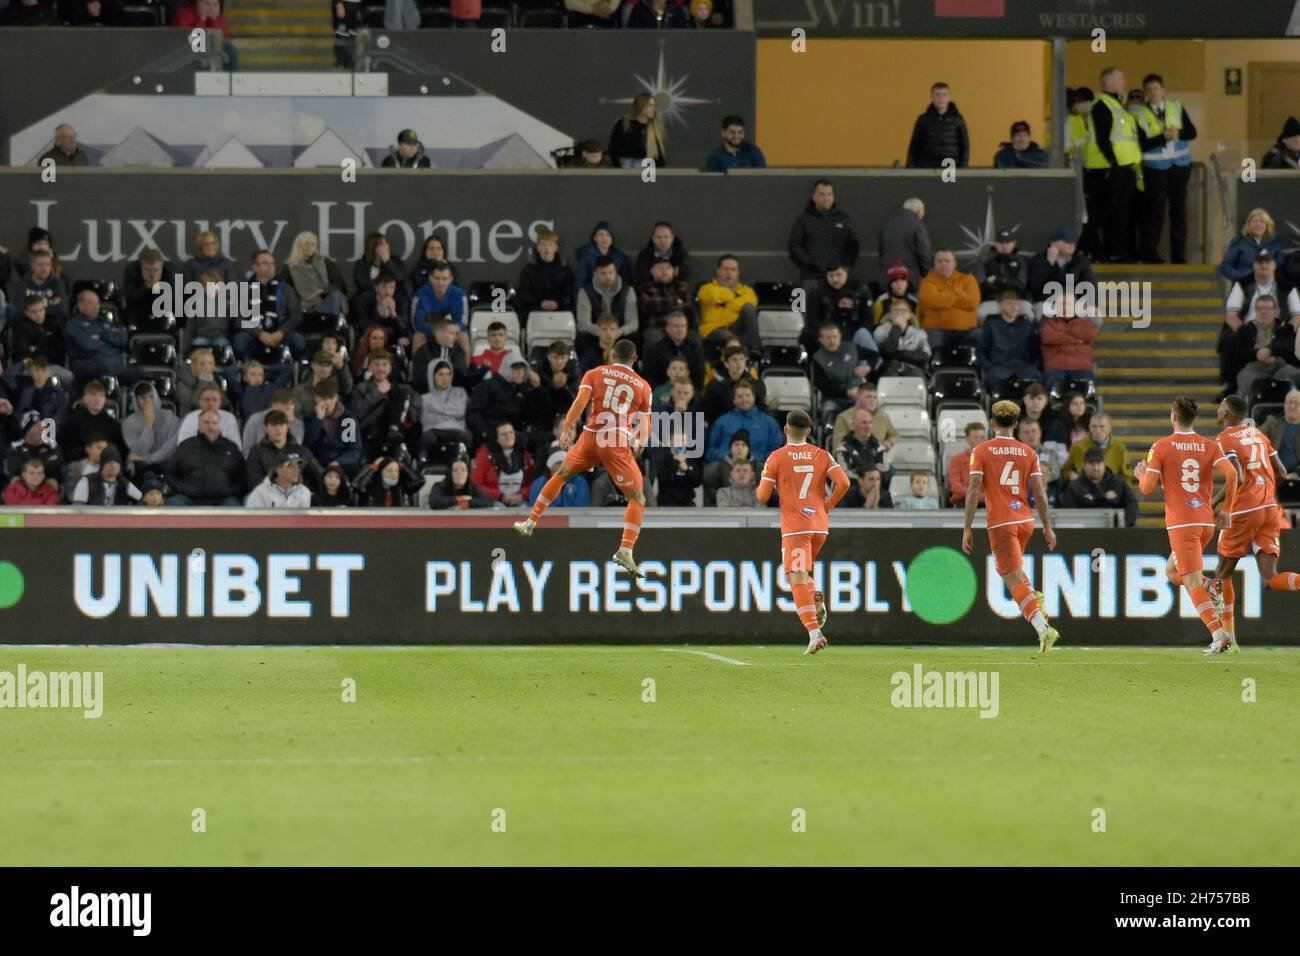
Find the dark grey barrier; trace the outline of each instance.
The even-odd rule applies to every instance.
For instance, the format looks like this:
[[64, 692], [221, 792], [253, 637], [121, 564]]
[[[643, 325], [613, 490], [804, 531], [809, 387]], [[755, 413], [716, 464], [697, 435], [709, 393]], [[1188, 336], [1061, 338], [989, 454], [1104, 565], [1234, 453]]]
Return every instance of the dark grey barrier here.
[[[630, 171], [499, 173], [484, 171], [360, 171], [350, 183], [339, 172], [319, 170], [58, 170], [57, 182], [45, 183], [36, 168], [0, 171], [0, 244], [20, 248], [32, 224], [51, 229], [57, 251], [72, 276], [120, 279], [126, 261], [151, 244], [178, 261], [190, 257], [197, 232], [214, 228], [228, 254], [245, 263], [257, 248], [268, 247], [283, 261], [298, 230], [316, 231], [326, 254], [340, 261], [359, 258], [368, 231], [386, 232], [396, 253], [406, 259], [430, 230], [442, 235], [463, 279], [514, 278], [526, 260], [530, 240], [541, 228], [556, 227], [567, 259], [600, 219], [613, 222], [619, 246], [634, 255], [659, 219], [671, 220], [688, 249], [698, 256], [694, 276], [707, 278], [720, 252], [739, 253], [745, 279], [780, 280], [796, 276], [786, 251], [790, 227], [807, 202], [817, 170], [777, 170], [727, 175], [665, 170], [651, 183]], [[854, 218], [864, 249], [859, 271], [874, 270], [879, 227], [910, 195], [924, 199], [933, 243], [969, 253], [990, 240], [995, 228], [1014, 228], [1024, 250], [1041, 250], [1054, 227], [1074, 222], [1074, 182], [1069, 171], [962, 171], [956, 182], [944, 183], [934, 171], [831, 171], [839, 204]]]
[[[707, 535], [677, 530], [647, 530], [637, 552], [648, 577], [637, 582], [608, 561], [618, 529], [566, 530], [562, 519], [523, 542], [498, 518], [482, 519], [483, 528], [443, 519], [440, 526], [426, 516], [349, 524], [305, 517], [220, 519], [206, 527], [186, 527], [184, 514], [113, 520], [133, 527], [33, 527], [0, 529], [0, 628], [4, 643], [121, 643], [168, 642], [212, 644], [781, 643], [803, 643], [781, 567], [776, 529], [717, 529]], [[1033, 635], [996, 575], [982, 531], [973, 559], [959, 552], [959, 530], [835, 530], [819, 556], [815, 575], [831, 610], [826, 632], [834, 643], [924, 643], [1033, 645]], [[1186, 598], [1163, 578], [1168, 538], [1161, 531], [1061, 531], [1057, 552], [1048, 554], [1037, 535], [1031, 545], [1027, 571], [1046, 596], [1045, 609], [1071, 645], [1146, 644], [1202, 646], [1208, 637]], [[1262, 591], [1253, 561], [1244, 561], [1239, 581], [1238, 630], [1245, 644], [1300, 644], [1294, 616], [1298, 595]], [[1285, 532], [1282, 566], [1296, 568], [1300, 553], [1294, 533]]]
[[[761, 35], [787, 34], [799, 27], [811, 34], [830, 36], [1037, 38], [1048, 37], [1090, 37], [1093, 30], [1101, 27], [1111, 38], [1214, 37], [1280, 37], [1286, 34], [1295, 8], [1293, 0], [1258, 0], [1233, 8], [1229, 17], [1221, 0], [1122, 0], [1100, 3], [1077, 0], [753, 0], [755, 30]], [[1291, 24], [1292, 33], [1300, 29], [1300, 24]]]

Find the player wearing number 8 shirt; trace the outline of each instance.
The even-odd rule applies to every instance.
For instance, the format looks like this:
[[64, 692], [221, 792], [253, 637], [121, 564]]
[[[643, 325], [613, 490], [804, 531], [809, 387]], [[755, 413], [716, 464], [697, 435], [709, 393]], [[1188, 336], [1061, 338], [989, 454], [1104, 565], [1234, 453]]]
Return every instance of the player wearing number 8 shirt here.
[[1023, 551], [1033, 534], [1034, 522], [1027, 495], [1031, 489], [1049, 551], [1055, 549], [1056, 539], [1050, 524], [1046, 493], [1037, 454], [1032, 447], [1011, 437], [1020, 417], [1020, 407], [1013, 401], [999, 401], [991, 408], [995, 436], [972, 449], [970, 461], [971, 481], [966, 500], [962, 548], [967, 555], [973, 551], [972, 523], [982, 494], [986, 503], [986, 523], [997, 572], [1006, 584], [1025, 618], [1034, 628], [1039, 638], [1040, 652], [1048, 652], [1059, 639], [1059, 632], [1050, 625], [1041, 607], [1044, 595], [1032, 589], [1024, 572]]
[[[1173, 400], [1170, 417], [1173, 434], [1160, 439], [1152, 445], [1146, 460], [1137, 464], [1134, 473], [1143, 494], [1152, 494], [1159, 484], [1163, 489], [1166, 526], [1172, 550], [1173, 573], [1170, 578], [1186, 588], [1197, 612], [1211, 635], [1209, 653], [1219, 653], [1230, 648], [1231, 643], [1217, 615], [1203, 576], [1203, 555], [1213, 536], [1216, 525], [1225, 528], [1231, 527], [1238, 486], [1237, 472], [1214, 439], [1205, 438], [1193, 430], [1199, 406], [1191, 397], [1181, 396]], [[1224, 504], [1216, 519], [1213, 507], [1213, 474], [1217, 470], [1225, 480]]]
[[[573, 475], [585, 472], [598, 463], [604, 467], [628, 501], [620, 546], [612, 560], [639, 578], [645, 576], [633, 559], [633, 549], [639, 535], [644, 509], [643, 476], [635, 457], [646, 444], [650, 429], [649, 411], [652, 391], [648, 383], [631, 368], [637, 359], [636, 345], [624, 338], [614, 345], [610, 364], [591, 369], [582, 378], [577, 394], [566, 416], [559, 444], [568, 454], [559, 472], [551, 477], [543, 487], [528, 519], [513, 526], [524, 537], [531, 535], [538, 520]], [[589, 403], [593, 412], [577, 441], [573, 444], [573, 432]]]
[[[810, 415], [801, 408], [789, 412], [784, 430], [788, 442], [768, 455], [756, 495], [759, 502], [767, 502], [775, 489], [781, 506], [782, 557], [799, 617], [807, 632], [809, 642], [804, 654], [814, 654], [826, 646], [827, 641], [821, 630], [826, 618], [824, 598], [811, 581], [811, 574], [817, 555], [828, 536], [828, 514], [848, 491], [850, 482], [842, 467], [824, 450], [808, 443], [812, 422]], [[830, 496], [825, 496], [828, 479], [835, 486]]]

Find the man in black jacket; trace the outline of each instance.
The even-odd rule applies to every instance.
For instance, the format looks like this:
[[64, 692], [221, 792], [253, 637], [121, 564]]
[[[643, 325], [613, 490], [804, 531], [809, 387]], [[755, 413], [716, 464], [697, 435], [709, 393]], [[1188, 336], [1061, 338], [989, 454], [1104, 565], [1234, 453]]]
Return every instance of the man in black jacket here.
[[304, 482], [313, 492], [319, 489], [322, 472], [321, 466], [312, 453], [291, 436], [288, 416], [281, 410], [273, 408], [267, 411], [263, 420], [264, 438], [249, 450], [246, 462], [247, 488], [255, 488], [269, 474], [273, 473], [277, 460], [282, 453], [289, 452], [300, 456], [302, 463], [302, 475]]
[[652, 281], [652, 268], [656, 261], [669, 260], [676, 268], [676, 278], [682, 281], [688, 281], [690, 273], [688, 255], [680, 238], [676, 236], [671, 224], [661, 220], [654, 225], [651, 238], [638, 254], [634, 266], [634, 285], [639, 286]]
[[933, 252], [928, 230], [924, 224], [926, 211], [922, 200], [914, 196], [905, 200], [902, 205], [881, 227], [878, 240], [878, 248], [882, 286], [888, 287], [890, 274], [899, 262], [919, 286], [920, 278], [929, 273], [933, 265]]
[[161, 253], [156, 248], [147, 248], [141, 252], [137, 260], [130, 262], [124, 271], [123, 288], [125, 307], [123, 318], [128, 325], [148, 324], [153, 318], [153, 308], [155, 300], [154, 286], [158, 283], [171, 287], [174, 280], [174, 272], [167, 266]]
[[532, 387], [527, 378], [530, 367], [522, 358], [512, 364], [508, 375], [493, 375], [478, 383], [471, 392], [466, 413], [466, 423], [476, 442], [480, 442], [495, 434], [496, 427], [503, 422], [509, 422], [522, 432], [528, 417], [526, 406], [531, 398]]
[[416, 131], [408, 128], [399, 132], [396, 145], [390, 148], [390, 152], [381, 163], [382, 168], [427, 169], [432, 167], [431, 160], [426, 154]]
[[1059, 228], [1051, 234], [1047, 248], [1030, 259], [1028, 266], [1027, 294], [1034, 303], [1043, 303], [1049, 296], [1046, 286], [1052, 282], [1060, 284], [1064, 291], [1067, 287], [1067, 276], [1073, 276], [1073, 284], [1082, 293], [1081, 284], [1095, 282], [1089, 256], [1077, 246], [1078, 235], [1074, 230], [1069, 228]]
[[940, 168], [945, 159], [953, 159], [959, 168], [967, 167], [969, 158], [969, 136], [964, 119], [951, 99], [948, 84], [940, 82], [931, 86], [931, 106], [917, 118], [909, 145], [906, 165], [910, 168]]
[[1012, 231], [1004, 228], [998, 231], [994, 240], [993, 247], [980, 255], [973, 273], [980, 287], [982, 301], [996, 300], [1003, 289], [1015, 290], [1021, 298], [1025, 297], [1029, 281], [1028, 260], [1017, 251], [1017, 241]]
[[[1255, 298], [1254, 322], [1244, 323], [1226, 340], [1224, 360], [1228, 376], [1225, 382], [1231, 389], [1235, 383], [1236, 392], [1249, 402], [1251, 389], [1255, 381], [1262, 379], [1281, 379], [1295, 383], [1300, 382], [1300, 369], [1295, 349], [1296, 330], [1293, 324], [1277, 321], [1278, 307], [1276, 298], [1271, 295], [1261, 295]], [[1292, 320], [1300, 323], [1300, 316]]]
[[788, 254], [800, 271], [801, 280], [812, 286], [822, 278], [830, 265], [838, 263], [851, 270], [859, 256], [859, 238], [853, 221], [842, 209], [836, 206], [834, 186], [829, 180], [819, 179], [814, 183], [812, 194], [803, 211], [792, 227], [788, 242]]
[[86, 383], [83, 393], [82, 404], [69, 415], [59, 436], [59, 441], [67, 450], [69, 464], [85, 457], [84, 447], [93, 435], [101, 437], [117, 448], [124, 458], [129, 452], [118, 420], [107, 412], [107, 395], [104, 385], [95, 378]]
[[1060, 499], [1060, 508], [1123, 508], [1125, 515], [1125, 527], [1132, 527], [1136, 524], [1138, 513], [1138, 503], [1135, 495], [1125, 479], [1106, 468], [1103, 449], [1095, 447], [1085, 453], [1083, 474], [1068, 483]]
[[238, 446], [221, 435], [220, 419], [216, 411], [203, 411], [198, 418], [198, 434], [180, 443], [166, 470], [167, 483], [174, 493], [165, 500], [168, 506], [205, 506], [240, 507], [246, 488], [246, 464]]
[[682, 311], [673, 311], [667, 318], [664, 337], [646, 349], [642, 364], [642, 373], [653, 388], [666, 382], [668, 365], [673, 358], [681, 357], [685, 360], [690, 371], [690, 377], [697, 390], [702, 388], [706, 361], [700, 343], [688, 335], [688, 319]]

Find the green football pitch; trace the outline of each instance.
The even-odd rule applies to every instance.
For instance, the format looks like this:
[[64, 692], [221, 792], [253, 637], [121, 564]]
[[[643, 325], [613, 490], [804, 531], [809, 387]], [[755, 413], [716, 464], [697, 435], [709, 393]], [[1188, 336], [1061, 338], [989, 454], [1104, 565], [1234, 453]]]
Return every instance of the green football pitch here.
[[[1062, 648], [1042, 657], [1032, 648], [833, 647], [812, 659], [791, 647], [254, 648], [0, 648], [0, 672], [103, 671], [103, 715], [92, 719], [73, 709], [0, 709], [0, 865], [523, 864], [1300, 865], [1300, 649], [1247, 648], [1238, 656], [1206, 660], [1198, 647], [1175, 649]], [[985, 673], [985, 698], [972, 707], [894, 706], [926, 698], [901, 682], [930, 672]]]

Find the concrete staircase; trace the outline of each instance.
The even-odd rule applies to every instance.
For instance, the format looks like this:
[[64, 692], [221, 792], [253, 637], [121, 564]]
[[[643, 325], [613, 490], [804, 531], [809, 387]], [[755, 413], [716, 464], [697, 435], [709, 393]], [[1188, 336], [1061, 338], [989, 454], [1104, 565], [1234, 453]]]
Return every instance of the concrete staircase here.
[[224, 9], [231, 32], [231, 42], [239, 49], [239, 71], [264, 72], [332, 70], [334, 66], [332, 14], [330, 0], [229, 0]]
[[[1130, 472], [1135, 463], [1146, 456], [1152, 442], [1169, 433], [1169, 402], [1178, 394], [1188, 394], [1202, 406], [1197, 430], [1205, 434], [1215, 434], [1215, 408], [1220, 390], [1215, 342], [1223, 318], [1224, 284], [1212, 265], [1141, 265], [1096, 266], [1098, 281], [1150, 281], [1153, 307], [1150, 327], [1136, 330], [1128, 321], [1106, 321], [1095, 343], [1100, 391], [1106, 411], [1111, 415], [1115, 434], [1128, 447]], [[1158, 493], [1140, 501], [1139, 525], [1163, 527], [1163, 501]]]

